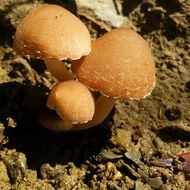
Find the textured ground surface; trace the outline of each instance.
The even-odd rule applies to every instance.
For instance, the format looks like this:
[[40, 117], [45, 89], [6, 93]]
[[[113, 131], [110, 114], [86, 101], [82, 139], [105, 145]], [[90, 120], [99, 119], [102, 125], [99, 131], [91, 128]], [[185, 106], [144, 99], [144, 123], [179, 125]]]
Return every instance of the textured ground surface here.
[[151, 96], [139, 102], [117, 101], [114, 110], [102, 125], [86, 131], [74, 133], [55, 134], [40, 127], [37, 120], [40, 109], [45, 105], [47, 93], [56, 81], [45, 68], [44, 63], [40, 61], [28, 60], [15, 54], [12, 48], [12, 37], [21, 18], [36, 4], [45, 1], [12, 0], [0, 1], [0, 144], [0, 189], [6, 190], [10, 189], [49, 190], [58, 189], [62, 190], [79, 189], [129, 189], [142, 190], [146, 189], [175, 190], [186, 190], [190, 189], [189, 175], [190, 171], [190, 163], [180, 160], [178, 154], [190, 151], [190, 145], [190, 5], [189, 0], [109, 0], [89, 1], [77, 0], [53, 1], [57, 4], [64, 6], [80, 17], [89, 28], [93, 38], [97, 37], [114, 27], [123, 26], [131, 27], [141, 34], [149, 43], [154, 53], [157, 70], [157, 85]]

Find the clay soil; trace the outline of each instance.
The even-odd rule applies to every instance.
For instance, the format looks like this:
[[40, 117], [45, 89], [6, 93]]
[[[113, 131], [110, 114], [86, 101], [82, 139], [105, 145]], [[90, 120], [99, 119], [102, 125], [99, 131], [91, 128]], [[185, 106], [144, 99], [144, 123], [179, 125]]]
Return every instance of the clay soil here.
[[[172, 190], [190, 190], [190, 163], [180, 158], [180, 154], [190, 151], [190, 0], [119, 0], [113, 2], [121, 7], [120, 14], [129, 19], [125, 26], [129, 25], [144, 37], [150, 45], [154, 56], [157, 69], [157, 83], [152, 95], [141, 101], [117, 101], [111, 114], [101, 125], [89, 130], [77, 132], [54, 133], [41, 127], [38, 122], [38, 114], [45, 105], [48, 92], [56, 81], [46, 69], [43, 61], [38, 61], [21, 57], [14, 52], [12, 48], [13, 35], [17, 26], [25, 14], [36, 4], [45, 1], [11, 0], [0, 0], [0, 189], [5, 190], [68, 190], [103, 189], [123, 190], [130, 189], [140, 190], [149, 189]], [[88, 27], [93, 37], [97, 37], [105, 33], [110, 26], [99, 20], [87, 10], [83, 10], [83, 14], [78, 14]], [[79, 11], [74, 1], [54, 1], [54, 3], [64, 6], [75, 14]]]

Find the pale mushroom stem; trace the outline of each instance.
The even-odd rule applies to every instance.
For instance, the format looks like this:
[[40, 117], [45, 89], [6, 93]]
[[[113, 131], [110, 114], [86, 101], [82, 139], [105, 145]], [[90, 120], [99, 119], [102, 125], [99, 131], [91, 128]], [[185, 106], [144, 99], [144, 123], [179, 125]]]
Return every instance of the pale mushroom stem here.
[[73, 126], [73, 124], [62, 119], [56, 114], [54, 114], [48, 110], [43, 110], [39, 115], [39, 123], [44, 127], [53, 131], [62, 132], [72, 130]]
[[44, 112], [41, 113], [40, 116], [39, 120], [42, 125], [43, 126], [51, 130], [55, 131], [59, 131], [61, 132], [71, 130], [75, 131], [80, 130], [91, 128], [91, 127], [96, 126], [103, 122], [109, 114], [113, 108], [115, 100], [111, 98], [106, 97], [102, 95], [100, 95], [100, 97], [96, 100], [95, 105], [95, 113], [92, 119], [92, 120], [87, 123], [82, 124], [78, 124], [74, 125], [63, 120], [57, 115], [53, 115], [52, 113]]
[[[95, 113], [92, 119], [92, 120], [85, 124], [82, 124], [81, 127], [83, 129], [88, 128], [92, 128], [90, 127], [96, 126], [103, 122], [107, 117], [113, 108], [115, 101], [113, 98], [110, 98], [103, 95], [100, 95], [98, 99], [96, 100], [95, 105]], [[73, 130], [75, 130], [74, 127]]]
[[54, 76], [60, 81], [72, 80], [74, 78], [73, 74], [69, 71], [67, 69], [65, 63], [64, 63], [60, 60], [44, 60], [45, 63], [47, 68], [53, 76]]

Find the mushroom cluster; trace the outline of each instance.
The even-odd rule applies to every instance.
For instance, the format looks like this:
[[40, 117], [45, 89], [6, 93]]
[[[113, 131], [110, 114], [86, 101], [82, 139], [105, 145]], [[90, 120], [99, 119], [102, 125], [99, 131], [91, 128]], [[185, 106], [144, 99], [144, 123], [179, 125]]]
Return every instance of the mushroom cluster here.
[[[62, 7], [55, 5], [44, 4], [34, 9], [26, 16], [18, 27], [15, 34], [13, 47], [19, 54], [38, 59], [43, 59], [48, 69], [59, 81], [52, 89], [48, 96], [47, 105], [51, 110], [56, 110], [56, 115], [51, 112], [45, 111], [40, 114], [39, 120], [42, 126], [55, 131], [80, 130], [92, 127], [97, 125], [104, 121], [112, 109], [114, 105], [115, 100], [119, 98], [133, 100], [138, 100], [146, 97], [151, 93], [155, 85], [155, 64], [149, 47], [145, 40], [133, 30], [126, 28], [122, 28], [114, 29], [97, 39], [91, 42], [90, 33], [84, 24], [74, 15]], [[67, 59], [72, 60], [71, 72], [67, 70], [66, 65], [62, 62]], [[98, 98], [94, 99], [94, 91], [98, 91], [100, 94]]]

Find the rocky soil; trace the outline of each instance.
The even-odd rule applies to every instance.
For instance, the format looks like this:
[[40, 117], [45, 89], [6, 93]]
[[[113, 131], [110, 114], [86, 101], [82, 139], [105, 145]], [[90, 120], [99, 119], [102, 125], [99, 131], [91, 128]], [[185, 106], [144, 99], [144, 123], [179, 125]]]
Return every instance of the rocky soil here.
[[[12, 48], [13, 35], [20, 21], [32, 7], [40, 3], [49, 3], [53, 1], [33, 0], [0, 0], [0, 190], [72, 190], [76, 189], [83, 190], [87, 189], [98, 190], [127, 190], [146, 190], [150, 189], [169, 190], [190, 190], [190, 161], [188, 152], [190, 151], [190, 0], [75, 0], [55, 0], [54, 3], [65, 7], [79, 17], [88, 27], [93, 39], [116, 27], [128, 27], [132, 28], [142, 35], [149, 43], [155, 58], [157, 70], [157, 83], [152, 95], [141, 101], [117, 101], [111, 114], [101, 125], [89, 130], [77, 132], [69, 132], [61, 134], [54, 133], [41, 127], [38, 122], [38, 115], [41, 109], [45, 106], [47, 95], [52, 86], [56, 83], [56, 79], [47, 71], [43, 62], [22, 57], [16, 54]], [[185, 157], [182, 153], [187, 153]]]

